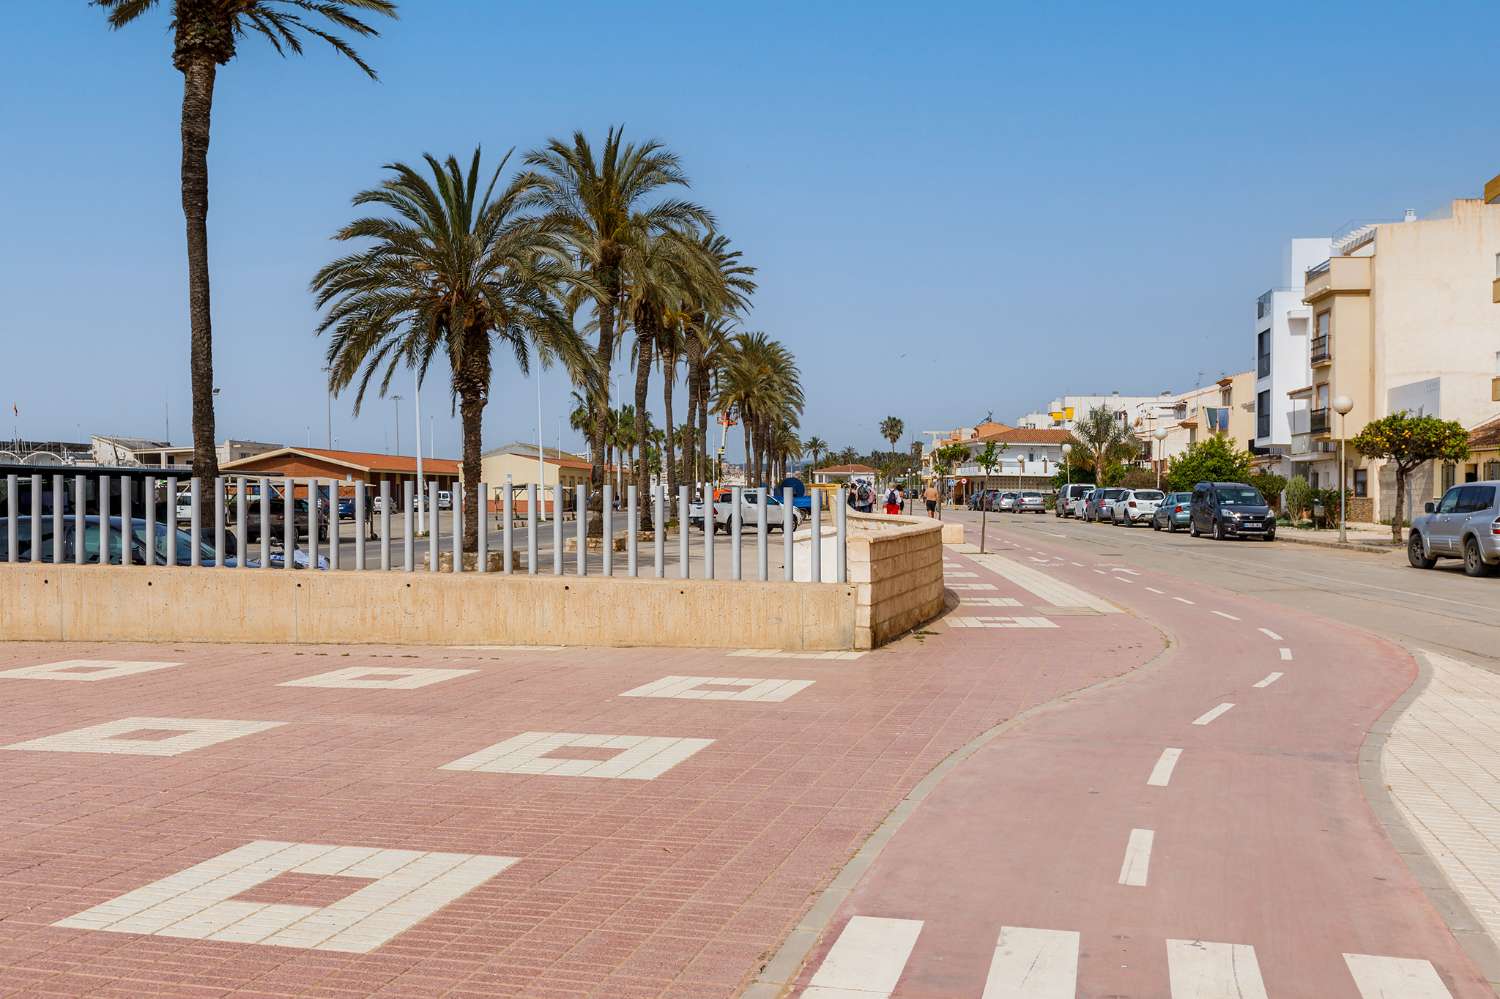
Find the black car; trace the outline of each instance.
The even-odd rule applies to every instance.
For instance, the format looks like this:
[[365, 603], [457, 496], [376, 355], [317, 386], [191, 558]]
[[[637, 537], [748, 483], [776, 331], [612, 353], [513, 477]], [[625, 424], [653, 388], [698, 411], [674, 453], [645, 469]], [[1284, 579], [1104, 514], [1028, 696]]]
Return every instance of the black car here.
[[1276, 524], [1275, 517], [1266, 501], [1256, 488], [1246, 484], [1230, 482], [1200, 482], [1195, 485], [1192, 496], [1189, 531], [1194, 538], [1206, 533], [1218, 540], [1246, 537], [1258, 537], [1266, 541], [1274, 540]]

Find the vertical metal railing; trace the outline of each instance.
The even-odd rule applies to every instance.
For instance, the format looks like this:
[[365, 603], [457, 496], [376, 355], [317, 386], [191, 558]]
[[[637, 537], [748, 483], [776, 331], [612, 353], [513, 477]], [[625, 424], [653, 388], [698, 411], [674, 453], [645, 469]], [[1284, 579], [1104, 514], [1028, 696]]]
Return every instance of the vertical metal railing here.
[[782, 496], [783, 574], [784, 581], [791, 582], [794, 578], [794, 556], [795, 510], [793, 504], [793, 491], [791, 487], [784, 487]]
[[502, 503], [503, 528], [502, 532], [504, 550], [502, 560], [502, 572], [510, 575], [514, 570], [514, 502], [511, 476], [507, 475]]
[[[53, 510], [52, 514], [53, 534], [53, 564], [58, 565], [62, 564], [65, 558], [65, 478], [60, 474], [53, 474]], [[148, 542], [148, 554], [152, 548]], [[147, 480], [149, 488], [151, 480]], [[147, 497], [151, 496], [148, 490]], [[147, 538], [151, 537], [149, 532]]]
[[629, 484], [627, 488], [627, 575], [632, 578], [638, 577], [638, 553], [637, 549], [639, 520], [638, 511], [638, 492], [636, 484]]
[[110, 561], [109, 556], [110, 522], [110, 504], [109, 477], [101, 474], [97, 479], [99, 498], [98, 503], [99, 519], [97, 562], [101, 565], [108, 565]]
[[433, 480], [429, 485], [427, 506], [428, 516], [427, 528], [429, 532], [428, 540], [429, 572], [437, 572], [439, 566], [441, 519], [438, 507], [438, 495], [439, 491], [437, 481]]
[[530, 482], [527, 487], [527, 575], [536, 575], [538, 571], [538, 564], [537, 507], [539, 492], [539, 485]]
[[740, 486], [731, 487], [730, 538], [731, 568], [731, 579], [737, 581], [742, 580], [742, 552], [741, 548], [742, 526], [742, 490]]
[[821, 566], [822, 544], [822, 532], [821, 519], [823, 494], [818, 492], [811, 495], [810, 540], [810, 568], [809, 581], [815, 583], [822, 582]]
[[250, 560], [249, 555], [249, 512], [248, 481], [245, 477], [237, 477], [236, 482], [236, 548], [235, 555], [237, 568], [248, 568]]
[[321, 503], [316, 478], [310, 478], [307, 483], [308, 495], [308, 531], [307, 554], [309, 561], [309, 568], [317, 569], [319, 562], [321, 515], [320, 509]]
[[679, 567], [680, 579], [690, 579], [689, 535], [688, 527], [689, 515], [689, 494], [687, 485], [680, 485], [678, 491], [678, 519], [679, 557]]
[[339, 489], [339, 484], [337, 480], [328, 480], [328, 529], [327, 533], [329, 550], [328, 563], [330, 571], [339, 569], [339, 551], [342, 541]]
[[391, 541], [390, 536], [392, 500], [388, 480], [382, 478], [379, 491], [380, 513], [380, 567], [382, 572], [391, 571]]
[[[86, 549], [85, 539], [86, 535], [86, 501], [87, 485], [85, 476], [80, 474], [75, 476], [74, 537], [74, 564], [85, 565]], [[168, 564], [175, 564], [175, 545], [172, 549], [174, 559]]]
[[768, 581], [769, 574], [768, 559], [768, 538], [769, 532], [768, 513], [769, 509], [768, 496], [768, 489], [763, 486], [757, 490], [757, 580], [763, 582]]
[[297, 533], [297, 526], [295, 512], [295, 480], [287, 476], [283, 481], [282, 503], [283, 507], [283, 569], [294, 570]]
[[654, 578], [665, 578], [665, 554], [666, 530], [664, 495], [664, 485], [652, 485]]
[[560, 577], [563, 573], [563, 507], [564, 487], [558, 482], [553, 488], [553, 550], [552, 555], [553, 575]]
[[[134, 537], [132, 510], [131, 479], [123, 474], [120, 478], [121, 565], [128, 566], [133, 564], [132, 542]], [[33, 522], [34, 538], [39, 542], [39, 536], [35, 534], [41, 517], [34, 517]], [[39, 544], [33, 547], [33, 560], [38, 558]]]
[[214, 567], [225, 567], [225, 542], [226, 538], [225, 519], [225, 492], [223, 478], [216, 476], [213, 485], [214, 509]]
[[414, 526], [414, 498], [415, 494], [414, 483], [406, 480], [403, 484], [403, 572], [414, 572], [415, 547]]
[[190, 499], [189, 521], [190, 525], [190, 539], [189, 562], [190, 566], [197, 567], [201, 565], [201, 554], [202, 532], [201, 516], [202, 486], [201, 479], [195, 476], [190, 479], [189, 493]]
[[270, 552], [271, 548], [271, 506], [272, 500], [269, 478], [263, 477], [259, 479], [259, 501], [260, 547], [260, 567], [268, 570], [271, 566]]
[[464, 544], [463, 485], [455, 484], [450, 491], [452, 502], [450, 517], [453, 526], [451, 531], [452, 573], [462, 573], [462, 555]]
[[844, 487], [839, 487], [836, 494], [837, 502], [836, 519], [835, 562], [835, 582], [842, 584], [847, 582], [847, 512], [846, 491]]
[[613, 486], [606, 481], [601, 490], [602, 506], [602, 573], [606, 578], [613, 575], [613, 541], [614, 535], [613, 502]]
[[488, 531], [489, 505], [488, 488], [486, 483], [479, 482], [476, 489], [476, 504], [478, 516], [476, 522], [476, 571], [483, 573], [488, 571]]
[[34, 563], [42, 561], [43, 550], [42, 537], [43, 514], [42, 493], [42, 478], [40, 474], [32, 474], [30, 482], [31, 504], [29, 522], [29, 541], [30, 561]]
[[703, 536], [704, 542], [703, 565], [704, 578], [710, 580], [715, 578], [716, 516], [712, 500], [712, 490], [708, 489], [706, 493], [703, 504]]
[[354, 569], [357, 571], [366, 569], [366, 487], [364, 481], [357, 481], [355, 485], [354, 504], [354, 521], [352, 529], [355, 544], [354, 551]]
[[19, 519], [20, 513], [19, 490], [19, 478], [17, 474], [7, 474], [6, 481], [7, 544], [7, 562], [19, 563]]
[[580, 484], [576, 488], [575, 510], [576, 542], [577, 551], [576, 568], [576, 575], [581, 578], [587, 575], [587, 548], [586, 546], [588, 489], [586, 485]]

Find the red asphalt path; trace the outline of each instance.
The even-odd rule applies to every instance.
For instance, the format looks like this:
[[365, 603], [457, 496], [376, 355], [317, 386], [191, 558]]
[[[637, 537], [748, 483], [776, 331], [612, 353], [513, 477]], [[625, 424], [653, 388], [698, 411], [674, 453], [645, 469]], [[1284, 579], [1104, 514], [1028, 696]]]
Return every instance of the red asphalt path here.
[[[1034, 568], [1035, 549], [1064, 558], [1043, 571], [1117, 603], [1167, 632], [1173, 647], [1152, 665], [1003, 732], [949, 773], [898, 831], [828, 925], [797, 980], [805, 987], [852, 915], [924, 921], [894, 994], [899, 999], [981, 997], [1002, 926], [1079, 932], [1078, 997], [1198, 997], [1239, 992], [1170, 991], [1166, 940], [1197, 940], [1252, 946], [1271, 999], [1361, 999], [1342, 955], [1350, 952], [1430, 961], [1454, 999], [1494, 997], [1393, 849], [1361, 792], [1356, 761], [1367, 730], [1416, 677], [1411, 657], [1387, 642], [1329, 621], [1155, 573], [1098, 575], [1094, 569], [1121, 562], [990, 527], [991, 545], [1022, 546], [1003, 555]], [[1119, 884], [1132, 829], [1155, 831], [1145, 886]], [[1167, 787], [1148, 786], [1147, 778], [1166, 747], [1183, 749]], [[973, 640], [1004, 649], [1021, 631], [964, 631]], [[1205, 726], [1192, 722], [1224, 701], [1235, 707]], [[1264, 689], [1253, 686], [1274, 671], [1285, 675]], [[1363, 994], [1406, 999], [1408, 991]], [[1279, 648], [1291, 648], [1293, 661], [1281, 661]], [[976, 567], [979, 581], [999, 579]], [[1075, 653], [1058, 649], [1053, 663]]]

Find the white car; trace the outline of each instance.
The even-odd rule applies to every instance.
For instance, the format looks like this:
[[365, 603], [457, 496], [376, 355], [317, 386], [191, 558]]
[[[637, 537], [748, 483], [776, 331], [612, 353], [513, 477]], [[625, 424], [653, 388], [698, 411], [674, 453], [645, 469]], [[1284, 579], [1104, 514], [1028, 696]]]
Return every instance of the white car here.
[[[767, 493], [767, 533], [779, 528], [784, 529], [789, 514], [791, 529], [795, 532], [802, 518], [795, 508], [788, 511], [777, 494]], [[759, 505], [760, 491], [756, 489], [741, 490], [740, 514], [742, 528], [754, 529], [759, 523]], [[722, 530], [727, 533], [731, 528], [734, 507], [732, 501], [728, 499], [713, 503], [713, 528], [715, 532]], [[705, 516], [704, 504], [696, 503], [689, 506], [689, 523], [702, 529]]]
[[1068, 504], [1068, 515], [1079, 520], [1084, 519], [1087, 504], [1094, 487], [1090, 486], [1073, 495]]
[[1141, 523], [1150, 524], [1157, 509], [1164, 499], [1165, 495], [1162, 491], [1153, 489], [1135, 489], [1125, 491], [1114, 503], [1110, 511], [1111, 520], [1117, 525], [1132, 526]]

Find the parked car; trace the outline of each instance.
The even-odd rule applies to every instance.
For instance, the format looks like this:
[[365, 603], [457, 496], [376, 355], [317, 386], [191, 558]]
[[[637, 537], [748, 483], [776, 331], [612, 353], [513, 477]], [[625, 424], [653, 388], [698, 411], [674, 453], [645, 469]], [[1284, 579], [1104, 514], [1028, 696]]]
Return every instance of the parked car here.
[[1154, 530], [1166, 530], [1170, 533], [1174, 533], [1180, 528], [1187, 528], [1191, 519], [1191, 502], [1192, 494], [1188, 492], [1174, 492], [1166, 495], [1158, 505], [1152, 516], [1152, 525]]
[[1274, 540], [1276, 525], [1275, 518], [1266, 501], [1257, 489], [1246, 484], [1229, 482], [1200, 482], [1195, 485], [1191, 503], [1190, 533], [1194, 538], [1209, 532], [1218, 540], [1246, 537], [1259, 537], [1265, 540]]
[[970, 493], [968, 500], [967, 505], [970, 510], [978, 510], [983, 509], [983, 503], [986, 497], [986, 490], [975, 490]]
[[1127, 489], [1111, 508], [1112, 522], [1118, 525], [1133, 526], [1137, 524], [1150, 522], [1158, 506], [1164, 498], [1164, 494], [1159, 490], [1151, 489]]
[[[767, 496], [767, 533], [780, 529], [784, 530], [789, 516], [792, 531], [796, 530], [801, 521], [801, 516], [795, 508], [787, 510], [780, 497], [771, 492]], [[746, 489], [741, 491], [740, 513], [742, 526], [753, 528], [758, 526], [760, 490], [756, 489]], [[734, 504], [730, 497], [713, 503], [713, 530], [716, 534], [720, 530], [727, 532], [731, 529]], [[689, 505], [689, 524], [704, 530], [705, 510], [704, 503], [697, 503]]]
[[339, 497], [337, 507], [339, 519], [353, 519], [355, 515], [355, 500], [353, 496], [347, 497]]
[[992, 508], [995, 512], [1014, 512], [1016, 501], [1018, 497], [1018, 493], [1014, 491], [1005, 491], [999, 493]]
[[1014, 512], [1045, 514], [1045, 503], [1042, 494], [1036, 491], [1021, 491], [1018, 496], [1013, 508]]
[[[130, 522], [130, 548], [132, 565], [167, 565], [168, 544], [175, 544], [176, 565], [191, 565], [193, 548], [190, 532], [161, 522], [155, 522], [152, 543], [148, 544], [145, 518], [132, 518]], [[85, 518], [83, 546], [85, 564], [100, 564], [100, 517], [88, 514]], [[120, 566], [123, 562], [123, 523], [121, 517], [109, 517], [109, 545], [102, 562]], [[30, 515], [16, 517], [19, 561], [30, 561], [33, 541]], [[54, 546], [53, 518], [43, 517], [38, 542], [39, 562], [53, 562]], [[70, 515], [64, 520], [63, 561], [70, 564], [76, 561], [76, 518]], [[210, 543], [199, 541], [199, 563], [210, 567], [216, 563], [216, 552]], [[8, 560], [8, 518], [0, 518], [0, 561]], [[272, 549], [269, 562], [272, 567], [285, 567], [285, 555], [281, 549]], [[295, 566], [306, 569], [309, 562], [307, 554], [297, 548], [293, 553]], [[226, 555], [224, 567], [235, 567], [239, 563], [234, 555]], [[247, 557], [246, 568], [255, 568], [261, 565], [257, 558]], [[227, 548], [232, 551], [236, 547], [233, 534], [226, 534]], [[318, 556], [318, 569], [328, 569], [327, 558]], [[247, 556], [254, 556], [247, 546]]]
[[1085, 519], [1089, 500], [1095, 490], [1095, 486], [1088, 486], [1084, 492], [1074, 497], [1069, 504], [1069, 514], [1073, 517], [1081, 520]]
[[1101, 522], [1107, 520], [1112, 520], [1114, 503], [1128, 490], [1115, 487], [1095, 488], [1089, 495], [1084, 511], [1084, 520], [1092, 522]]
[[1500, 567], [1500, 481], [1482, 481], [1450, 487], [1439, 502], [1426, 502], [1423, 513], [1413, 520], [1408, 542], [1408, 560], [1413, 567], [1431, 569], [1439, 558], [1454, 557], [1463, 559], [1465, 573], [1471, 576], [1493, 575]]
[[1066, 484], [1059, 490], [1055, 501], [1054, 512], [1058, 518], [1077, 516], [1074, 507], [1075, 501], [1082, 498], [1094, 486], [1084, 483]]

